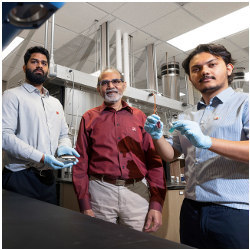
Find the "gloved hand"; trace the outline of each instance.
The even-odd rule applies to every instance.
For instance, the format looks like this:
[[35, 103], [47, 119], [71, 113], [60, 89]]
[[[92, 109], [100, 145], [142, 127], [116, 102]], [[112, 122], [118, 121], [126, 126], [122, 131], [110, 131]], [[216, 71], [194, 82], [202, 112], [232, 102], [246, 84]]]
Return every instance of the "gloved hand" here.
[[[62, 155], [73, 155], [77, 157], [80, 157], [79, 153], [73, 148], [66, 146], [60, 146], [57, 151], [57, 154], [59, 158]], [[75, 160], [77, 161], [74, 161], [73, 165], [76, 165], [78, 161], [78, 159]]]
[[207, 149], [211, 147], [212, 143], [212, 141], [210, 137], [203, 134], [198, 123], [193, 121], [187, 120], [178, 120], [180, 121], [173, 122], [173, 125], [172, 130], [176, 129], [181, 132], [181, 134], [186, 136], [188, 139], [195, 147]]
[[60, 146], [57, 151], [57, 155], [59, 156], [64, 155], [73, 155], [77, 157], [80, 157], [79, 153], [73, 148], [66, 146]]
[[57, 160], [56, 159], [54, 156], [50, 155], [44, 155], [44, 164], [56, 170], [59, 169], [70, 167], [74, 166], [73, 165], [73, 163], [65, 164]]
[[154, 139], [160, 139], [162, 137], [163, 133], [163, 124], [160, 120], [160, 117], [157, 115], [153, 114], [153, 115], [147, 117], [147, 119], [145, 123], [144, 128], [151, 136]]

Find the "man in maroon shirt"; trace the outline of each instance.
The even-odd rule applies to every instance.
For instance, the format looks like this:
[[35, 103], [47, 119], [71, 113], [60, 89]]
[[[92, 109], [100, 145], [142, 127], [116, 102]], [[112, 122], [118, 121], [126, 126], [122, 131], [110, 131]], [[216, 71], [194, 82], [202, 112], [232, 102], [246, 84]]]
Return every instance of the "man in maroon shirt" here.
[[126, 88], [126, 82], [124, 82], [119, 71], [113, 68], [108, 68], [101, 73], [98, 79], [97, 90], [104, 99], [103, 104], [86, 112], [83, 116], [80, 125], [76, 148], [80, 155], [79, 161], [76, 167], [73, 168], [73, 182], [77, 195], [81, 212], [90, 216], [95, 217], [111, 222], [119, 224], [123, 224], [135, 229], [147, 232], [157, 231], [162, 223], [162, 214], [161, 214], [166, 192], [166, 183], [161, 159], [155, 150], [151, 137], [144, 129], [144, 124], [146, 120], [146, 116], [141, 110], [131, 107], [121, 99]]

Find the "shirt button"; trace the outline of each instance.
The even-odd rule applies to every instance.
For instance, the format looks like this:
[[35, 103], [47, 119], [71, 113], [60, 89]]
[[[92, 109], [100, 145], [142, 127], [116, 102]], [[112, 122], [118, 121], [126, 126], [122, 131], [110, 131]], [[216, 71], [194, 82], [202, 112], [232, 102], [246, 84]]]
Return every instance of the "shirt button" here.
[[118, 137], [118, 141], [119, 140], [122, 138]]
[[123, 169], [126, 167], [122, 166]]
[[118, 122], [117, 126], [121, 125], [119, 124]]

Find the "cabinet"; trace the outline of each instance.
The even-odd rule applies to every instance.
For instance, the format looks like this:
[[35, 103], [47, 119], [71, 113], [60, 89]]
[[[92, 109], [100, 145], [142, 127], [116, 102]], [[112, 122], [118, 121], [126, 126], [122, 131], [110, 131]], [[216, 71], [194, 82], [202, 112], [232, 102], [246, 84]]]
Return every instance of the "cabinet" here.
[[162, 225], [158, 231], [153, 233], [152, 234], [156, 236], [170, 240], [178, 243], [180, 242], [179, 233], [179, 218], [181, 206], [184, 198], [184, 190], [167, 190], [163, 209], [162, 214]]
[[76, 211], [80, 212], [79, 206], [76, 194], [75, 195], [74, 187], [72, 182], [60, 182], [60, 206], [66, 208]]

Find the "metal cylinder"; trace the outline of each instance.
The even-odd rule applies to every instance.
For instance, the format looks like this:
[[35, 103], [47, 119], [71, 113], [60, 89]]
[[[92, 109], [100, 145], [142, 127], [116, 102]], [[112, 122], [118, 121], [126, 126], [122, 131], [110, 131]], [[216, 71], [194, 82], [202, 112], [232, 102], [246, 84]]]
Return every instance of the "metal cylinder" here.
[[122, 71], [122, 51], [121, 36], [121, 32], [120, 30], [116, 30], [116, 67], [121, 73]]
[[130, 76], [129, 69], [129, 48], [128, 37], [128, 33], [124, 33], [123, 36], [123, 59], [124, 75], [124, 79], [127, 84], [127, 86], [130, 86], [130, 81], [129, 74]]
[[163, 95], [169, 98], [174, 99], [179, 101], [180, 99], [180, 79], [179, 72], [180, 74], [179, 63], [177, 62], [171, 62], [167, 64], [163, 64], [161, 67], [162, 87], [163, 91]]
[[231, 86], [234, 89], [242, 89], [245, 82], [245, 68], [243, 67], [238, 67], [234, 68], [233, 72], [234, 76], [234, 80], [232, 81]]

